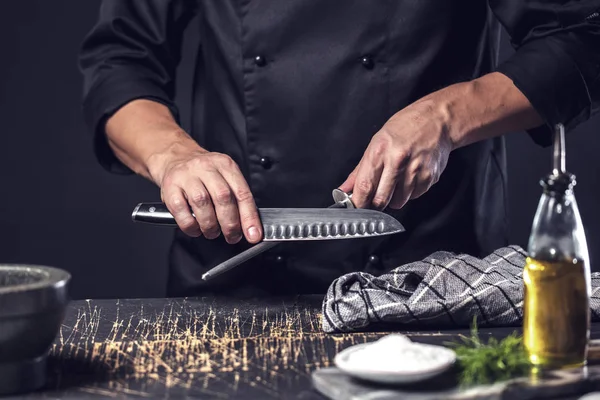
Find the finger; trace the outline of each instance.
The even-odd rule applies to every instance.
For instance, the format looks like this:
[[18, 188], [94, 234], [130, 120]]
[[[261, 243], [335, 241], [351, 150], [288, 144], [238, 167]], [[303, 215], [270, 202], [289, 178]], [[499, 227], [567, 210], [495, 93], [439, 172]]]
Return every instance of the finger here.
[[211, 198], [210, 194], [204, 185], [199, 179], [194, 178], [184, 185], [185, 194], [191, 207], [201, 231], [204, 236], [208, 239], [214, 239], [221, 235], [220, 228]]
[[240, 218], [236, 200], [228, 183], [216, 169], [205, 173], [203, 177], [203, 183], [210, 194], [211, 198], [221, 230], [228, 244], [233, 244], [238, 243], [242, 237]]
[[242, 230], [248, 242], [255, 244], [259, 242], [263, 236], [263, 231], [259, 213], [249, 186], [237, 165], [231, 165], [227, 168], [220, 170], [222, 175], [231, 189], [236, 200], [239, 214], [239, 218]]
[[192, 215], [190, 207], [182, 189], [176, 186], [170, 186], [170, 187], [163, 189], [163, 194], [162, 196], [167, 207], [176, 220], [177, 224], [182, 231], [189, 236], [193, 237], [197, 237], [201, 236], [201, 231], [199, 225]]
[[339, 189], [347, 193], [352, 192], [354, 187], [356, 175], [358, 171], [360, 164], [360, 162], [354, 169], [344, 182], [339, 187]]
[[430, 185], [426, 184], [422, 183], [424, 184], [419, 184], [415, 186], [415, 188], [411, 194], [409, 200], [416, 199], [420, 197], [428, 191], [430, 187]]
[[357, 208], [367, 208], [372, 204], [373, 196], [374, 196], [383, 171], [384, 166], [382, 160], [374, 160], [367, 157], [360, 165], [357, 172], [353, 189], [352, 201]]
[[389, 208], [394, 209], [401, 209], [408, 201], [414, 189], [416, 183], [414, 177], [415, 175], [408, 172], [410, 170], [406, 169], [404, 171], [400, 176], [393, 195], [388, 205]]
[[[392, 166], [388, 166], [386, 165], [383, 171], [375, 193], [373, 197], [372, 204], [373, 208], [378, 210], [382, 210], [386, 208], [390, 202], [394, 193], [395, 189], [397, 185], [398, 175], [398, 170]], [[404, 184], [401, 181], [400, 184]]]
[[414, 189], [409, 199], [415, 199], [420, 197], [428, 191], [432, 187], [435, 182], [434, 176], [434, 172], [429, 169], [426, 169], [420, 174]]

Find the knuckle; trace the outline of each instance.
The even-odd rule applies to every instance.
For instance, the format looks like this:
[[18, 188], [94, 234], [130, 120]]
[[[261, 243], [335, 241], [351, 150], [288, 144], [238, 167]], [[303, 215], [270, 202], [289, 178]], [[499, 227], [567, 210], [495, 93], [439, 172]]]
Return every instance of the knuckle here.
[[170, 199], [168, 205], [174, 213], [179, 213], [183, 212], [187, 208], [187, 204], [183, 198], [179, 196], [175, 196]]
[[408, 151], [404, 150], [400, 150], [400, 151], [395, 152], [392, 157], [393, 163], [399, 169], [405, 166], [410, 159], [410, 154]]
[[385, 208], [387, 201], [386, 201], [387, 199], [381, 196], [376, 196], [373, 200], [372, 202], [373, 206], [379, 209]]
[[387, 151], [388, 147], [387, 140], [380, 139], [376, 140], [372, 143], [372, 156], [378, 159], [383, 157]]
[[184, 218], [186, 219], [182, 219], [179, 223], [180, 228], [184, 231], [190, 231], [196, 230], [197, 226], [196, 221], [192, 218]]
[[209, 195], [204, 191], [197, 191], [192, 194], [191, 199], [193, 205], [199, 208], [206, 207], [209, 203]]
[[208, 168], [209, 161], [206, 157], [202, 156], [198, 156], [190, 160], [188, 165], [188, 169], [204, 170]]
[[241, 240], [242, 235], [241, 234], [241, 230], [237, 224], [233, 223], [229, 223], [221, 227], [222, 230], [227, 242], [230, 243], [235, 243]]
[[373, 183], [368, 180], [362, 179], [357, 182], [355, 186], [360, 192], [369, 193], [373, 190]]
[[231, 157], [226, 155], [223, 159], [222, 163], [227, 167], [230, 168], [237, 168], [237, 164]]
[[173, 174], [171, 173], [167, 173], [163, 178], [161, 184], [161, 189], [165, 189], [170, 187], [174, 185]]
[[215, 201], [216, 201], [218, 205], [228, 205], [232, 203], [232, 194], [230, 189], [223, 187], [225, 188], [220, 188], [215, 191]]
[[215, 156], [216, 163], [223, 167], [230, 168], [228, 167], [233, 167], [237, 165], [235, 162], [229, 155], [220, 153], [216, 153]]
[[240, 202], [244, 203], [252, 201], [253, 197], [252, 192], [246, 189], [237, 189], [235, 192], [235, 196], [238, 202]]
[[407, 152], [403, 150], [397, 150], [390, 155], [391, 160], [397, 165], [400, 165], [407, 157]]
[[202, 219], [199, 223], [200, 228], [203, 233], [207, 238], [212, 239], [218, 237], [221, 231], [220, 226], [215, 216], [212, 217], [206, 217]]
[[201, 220], [199, 224], [203, 232], [209, 232], [213, 233], [219, 231], [219, 226], [216, 220], [211, 218]]
[[227, 223], [223, 225], [222, 224], [221, 228], [223, 232], [226, 236], [234, 236], [239, 235], [240, 231], [240, 227], [238, 223]]
[[422, 163], [418, 161], [417, 162], [413, 162], [408, 168], [408, 172], [413, 176], [416, 176], [421, 174], [421, 172], [425, 172], [426, 169], [424, 169]]

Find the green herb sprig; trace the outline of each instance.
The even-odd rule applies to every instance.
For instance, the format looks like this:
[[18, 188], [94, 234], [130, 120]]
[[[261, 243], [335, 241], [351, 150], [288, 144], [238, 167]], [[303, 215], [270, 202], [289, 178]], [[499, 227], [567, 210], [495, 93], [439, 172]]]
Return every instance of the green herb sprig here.
[[490, 338], [487, 343], [483, 343], [479, 337], [477, 325], [475, 318], [471, 330], [470, 337], [461, 336], [462, 343], [449, 343], [456, 353], [460, 371], [460, 385], [469, 386], [479, 384], [489, 384], [527, 375], [531, 367], [523, 345], [522, 337], [514, 333], [501, 340]]

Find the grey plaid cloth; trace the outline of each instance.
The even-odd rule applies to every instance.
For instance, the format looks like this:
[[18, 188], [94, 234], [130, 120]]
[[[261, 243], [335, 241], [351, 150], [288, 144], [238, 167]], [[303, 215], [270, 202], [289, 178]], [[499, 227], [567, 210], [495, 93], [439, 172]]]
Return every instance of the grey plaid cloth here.
[[[346, 274], [332, 283], [323, 302], [322, 325], [325, 332], [347, 332], [364, 328], [374, 323], [393, 323], [411, 326], [440, 328], [444, 327], [469, 328], [475, 315], [480, 326], [512, 326], [522, 323], [523, 287], [522, 273], [527, 253], [517, 245], [498, 249], [483, 259], [461, 254], [446, 252], [436, 252], [423, 260], [398, 267], [378, 277], [362, 272]], [[592, 273], [592, 287], [591, 310], [594, 322], [600, 320], [600, 298], [594, 296], [600, 293], [600, 273]]]

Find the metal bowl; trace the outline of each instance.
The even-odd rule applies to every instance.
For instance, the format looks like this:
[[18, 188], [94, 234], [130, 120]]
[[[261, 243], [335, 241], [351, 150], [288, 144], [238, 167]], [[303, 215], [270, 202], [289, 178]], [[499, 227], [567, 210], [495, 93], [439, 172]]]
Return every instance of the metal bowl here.
[[60, 329], [68, 301], [68, 285], [71, 277], [69, 273], [61, 269], [32, 265], [0, 265], [0, 395], [29, 392], [38, 389], [46, 383], [46, 362], [48, 352]]

